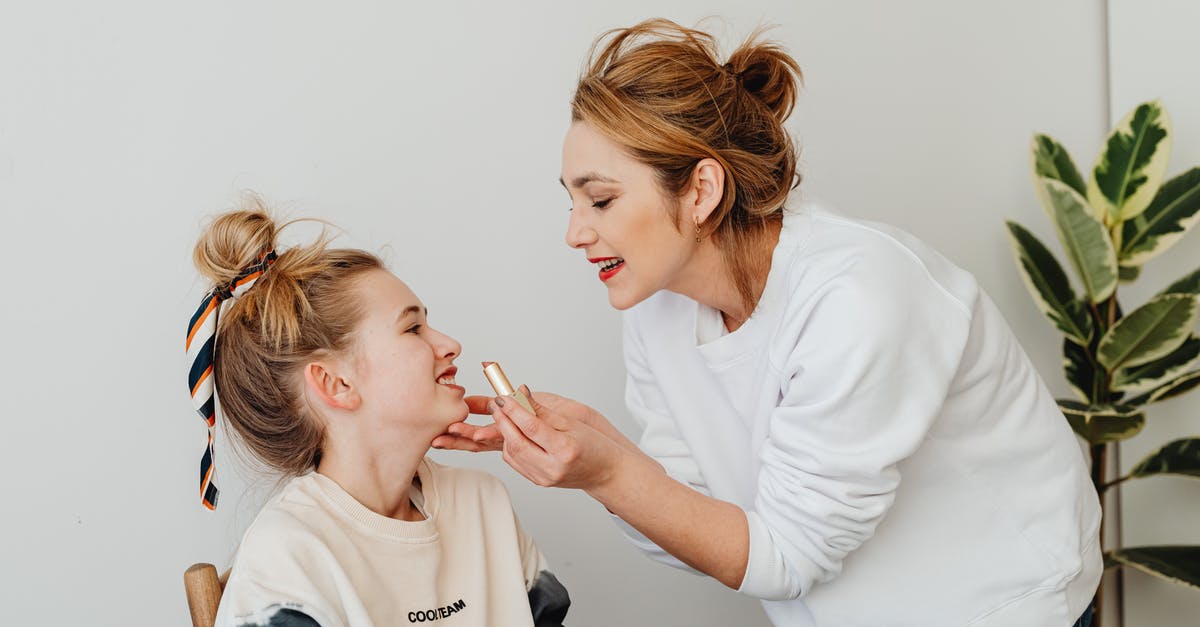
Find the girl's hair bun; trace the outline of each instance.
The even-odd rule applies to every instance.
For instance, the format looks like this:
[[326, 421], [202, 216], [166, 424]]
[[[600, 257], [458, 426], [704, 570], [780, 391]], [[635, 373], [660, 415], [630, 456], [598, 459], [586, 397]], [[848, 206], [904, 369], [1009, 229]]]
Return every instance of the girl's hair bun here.
[[259, 199], [253, 199], [242, 209], [219, 214], [207, 227], [197, 242], [193, 252], [193, 262], [199, 272], [216, 286], [222, 286], [233, 280], [242, 270], [258, 261], [263, 254], [273, 249], [278, 227]]

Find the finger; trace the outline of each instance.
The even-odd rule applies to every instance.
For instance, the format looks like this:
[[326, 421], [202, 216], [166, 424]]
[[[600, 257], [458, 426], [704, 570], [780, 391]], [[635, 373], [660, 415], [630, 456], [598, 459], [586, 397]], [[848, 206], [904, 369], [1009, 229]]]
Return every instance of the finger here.
[[[504, 414], [518, 430], [529, 440], [539, 448], [545, 451], [555, 450], [562, 445], [564, 436], [555, 428], [542, 419], [528, 412], [521, 405], [510, 398], [507, 403], [503, 397], [497, 397], [494, 402], [500, 406], [500, 411], [493, 415]], [[508, 432], [504, 432], [507, 441]]]
[[493, 403], [489, 406], [493, 411], [493, 423], [506, 443], [505, 450], [518, 447], [523, 443], [534, 445], [529, 440], [498, 406]]
[[483, 431], [486, 437], [498, 437], [498, 433], [493, 424], [485, 425], [477, 425], [464, 422], [453, 423], [447, 427], [447, 433], [472, 439], [476, 439], [475, 435]]
[[497, 425], [493, 424], [477, 428], [469, 437], [476, 441], [503, 441], [503, 436]]
[[[504, 439], [503, 450], [508, 454], [519, 459], [524, 459], [527, 455], [536, 457], [538, 454], [545, 455], [545, 451], [535, 442], [528, 437], [504, 412], [502, 407], [497, 407], [492, 416]], [[506, 405], [519, 405], [514, 402], [506, 403]]]
[[490, 402], [492, 397], [488, 396], [473, 395], [464, 397], [464, 401], [465, 401], [471, 414], [486, 415], [491, 413], [487, 408], [488, 403]]
[[552, 393], [544, 392], [536, 392], [531, 395], [527, 395], [531, 400], [546, 408], [553, 410], [557, 410], [565, 399], [561, 396]]
[[540, 415], [541, 413], [542, 405], [534, 398], [532, 393], [528, 386], [522, 384], [519, 389], [530, 403], [533, 408], [536, 415]]
[[449, 435], [440, 435], [432, 441], [431, 446], [436, 449], [466, 451], [469, 452], [479, 452], [500, 450], [501, 443], [497, 442], [493, 443], [478, 442], [474, 440], [457, 436]]
[[571, 420], [564, 415], [557, 411], [555, 406], [542, 404], [539, 400], [534, 398], [532, 391], [525, 385], [522, 385], [520, 389], [525, 395], [534, 411], [535, 415], [543, 420], [553, 428], [560, 431], [565, 431], [569, 429], [571, 425]]

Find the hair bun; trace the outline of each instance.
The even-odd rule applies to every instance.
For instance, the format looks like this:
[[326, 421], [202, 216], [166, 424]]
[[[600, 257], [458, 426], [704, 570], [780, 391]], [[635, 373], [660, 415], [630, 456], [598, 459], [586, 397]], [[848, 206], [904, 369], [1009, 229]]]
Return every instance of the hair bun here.
[[274, 220], [256, 197], [245, 208], [220, 214], [209, 224], [197, 242], [193, 254], [193, 262], [199, 272], [218, 286], [229, 283], [244, 269], [258, 261], [263, 254], [273, 249], [278, 228]]
[[790, 114], [794, 106], [802, 76], [800, 68], [796, 61], [774, 42], [762, 42], [758, 40], [762, 33], [761, 29], [754, 33], [736, 50], [731, 54], [725, 67], [732, 72], [745, 89], [765, 104], [779, 121], [785, 120]]

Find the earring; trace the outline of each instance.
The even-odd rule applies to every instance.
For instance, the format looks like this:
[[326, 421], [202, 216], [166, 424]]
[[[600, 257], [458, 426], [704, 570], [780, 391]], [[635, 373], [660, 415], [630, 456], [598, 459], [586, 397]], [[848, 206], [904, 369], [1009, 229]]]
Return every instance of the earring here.
[[694, 218], [696, 231], [695, 238], [696, 243], [701, 243], [701, 231], [700, 222], [698, 218]]

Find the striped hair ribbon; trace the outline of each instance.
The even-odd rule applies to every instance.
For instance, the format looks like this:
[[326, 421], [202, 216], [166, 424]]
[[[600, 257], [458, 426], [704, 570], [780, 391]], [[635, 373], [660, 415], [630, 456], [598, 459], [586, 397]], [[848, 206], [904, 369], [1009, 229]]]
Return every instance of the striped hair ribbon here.
[[215, 484], [214, 455], [215, 399], [213, 375], [215, 340], [219, 310], [223, 301], [237, 298], [244, 294], [276, 259], [275, 251], [270, 251], [262, 256], [258, 262], [239, 273], [237, 277], [226, 286], [213, 290], [207, 294], [188, 324], [185, 348], [189, 363], [188, 384], [193, 406], [205, 422], [208, 429], [207, 446], [200, 463], [200, 493], [203, 505], [210, 510], [215, 509], [219, 492]]

